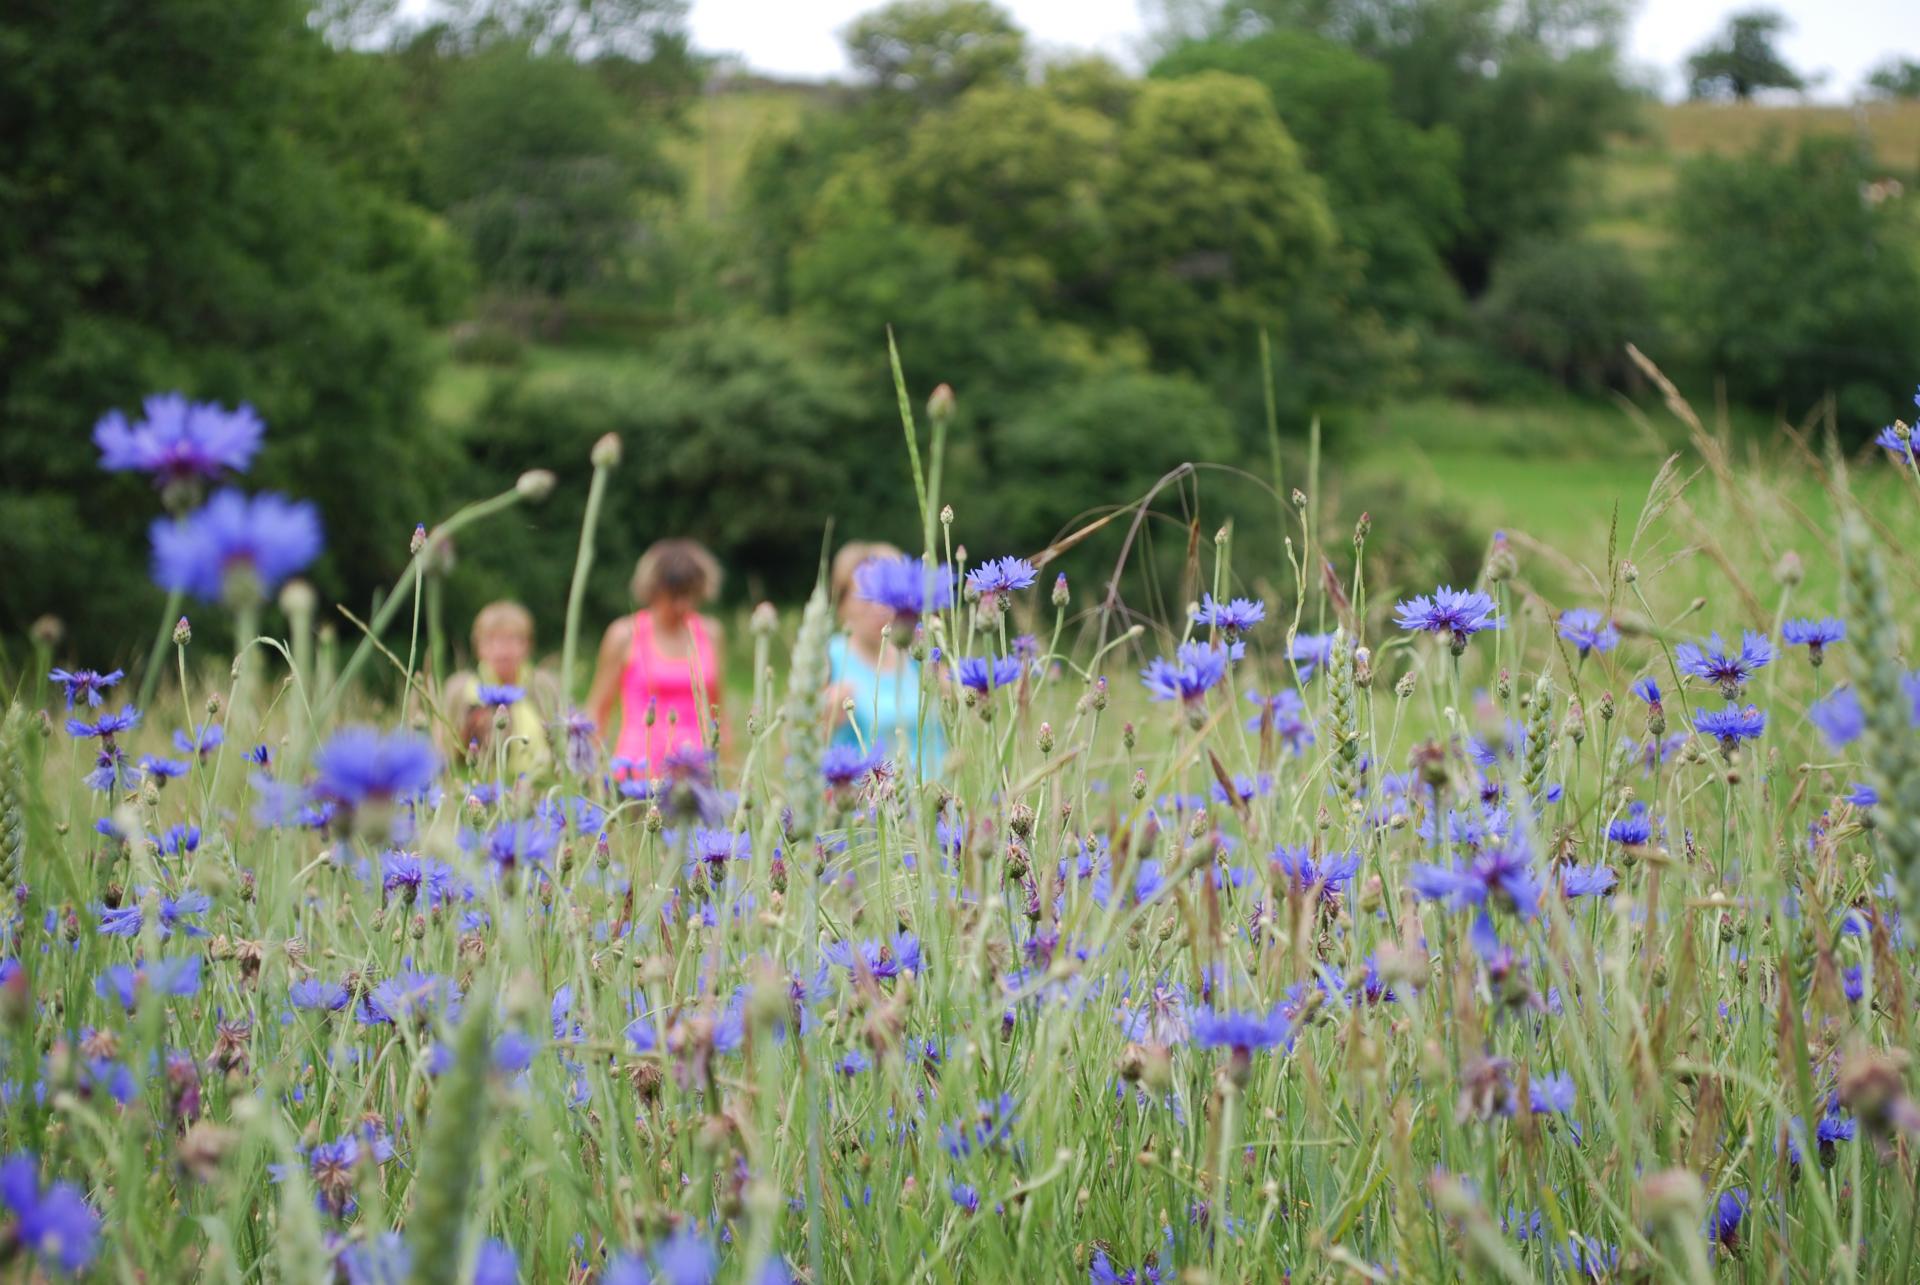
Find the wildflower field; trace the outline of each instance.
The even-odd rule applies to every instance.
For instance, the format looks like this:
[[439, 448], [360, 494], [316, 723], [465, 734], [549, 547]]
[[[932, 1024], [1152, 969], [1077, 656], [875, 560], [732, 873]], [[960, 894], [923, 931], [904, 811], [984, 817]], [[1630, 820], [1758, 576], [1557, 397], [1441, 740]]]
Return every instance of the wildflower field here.
[[[506, 780], [506, 744], [472, 761], [439, 753], [422, 574], [451, 536], [551, 490], [539, 472], [416, 533], [410, 570], [337, 651], [315, 643], [319, 604], [296, 578], [327, 538], [311, 505], [243, 487], [264, 427], [248, 413], [161, 399], [98, 430], [103, 466], [153, 475], [153, 575], [173, 596], [145, 666], [98, 673], [77, 637], [14, 675], [0, 741], [0, 867], [14, 894], [0, 965], [0, 1271], [13, 1279], [669, 1282], [1913, 1279], [1920, 1222], [1913, 892], [1920, 891], [1920, 674], [1914, 673], [1920, 462], [1904, 425], [1853, 457], [1810, 441], [1784, 467], [1743, 464], [1706, 426], [1634, 496], [1594, 503], [1595, 555], [1538, 549], [1490, 531], [1479, 579], [1466, 587], [1372, 584], [1363, 513], [1329, 546], [1310, 519], [1321, 478], [1271, 479], [1293, 534], [1276, 548], [1239, 547], [1231, 512], [1192, 516], [1183, 618], [1141, 619], [1110, 584], [1067, 584], [1045, 551], [994, 548], [942, 486], [948, 399], [902, 418], [927, 556], [872, 568], [857, 590], [894, 608], [893, 643], [925, 659], [921, 717], [945, 727], [946, 763], [928, 779], [893, 746], [828, 747], [825, 588], [796, 616], [754, 615], [752, 685], [710, 753], [679, 753], [646, 778], [606, 758], [583, 715], [555, 728], [552, 768]], [[644, 467], [600, 445], [578, 575], [611, 478]], [[195, 626], [230, 614], [244, 648], [212, 655]], [[578, 697], [576, 610], [562, 645], [562, 688]], [[489, 688], [503, 732], [518, 690]]]

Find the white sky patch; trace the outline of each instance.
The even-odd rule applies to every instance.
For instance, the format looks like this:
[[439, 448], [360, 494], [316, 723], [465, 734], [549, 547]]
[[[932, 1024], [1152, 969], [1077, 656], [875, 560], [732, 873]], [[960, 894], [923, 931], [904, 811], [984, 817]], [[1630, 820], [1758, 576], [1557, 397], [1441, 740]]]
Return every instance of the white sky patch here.
[[[1780, 45], [1789, 63], [1810, 77], [1825, 74], [1814, 95], [1828, 100], [1849, 98], [1871, 68], [1894, 53], [1920, 59], [1920, 0], [1645, 0], [1629, 24], [1628, 60], [1651, 75], [1669, 98], [1684, 93], [1683, 59], [1719, 29], [1729, 14], [1765, 3], [1785, 14], [1791, 24]], [[752, 70], [785, 76], [813, 78], [846, 77], [850, 72], [839, 34], [854, 18], [878, 6], [876, 0], [693, 0], [690, 22], [696, 48], [738, 54]], [[1092, 49], [1135, 67], [1148, 23], [1136, 0], [1000, 0], [1043, 52]]]

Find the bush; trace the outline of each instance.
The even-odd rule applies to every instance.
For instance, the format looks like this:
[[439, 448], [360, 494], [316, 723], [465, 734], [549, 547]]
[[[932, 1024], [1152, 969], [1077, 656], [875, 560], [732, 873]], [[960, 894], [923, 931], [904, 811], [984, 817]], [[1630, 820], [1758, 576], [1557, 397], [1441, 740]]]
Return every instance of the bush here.
[[797, 599], [819, 566], [823, 515], [832, 513], [851, 530], [901, 536], [917, 529], [911, 486], [898, 457], [899, 430], [886, 398], [856, 395], [852, 380], [793, 327], [737, 320], [693, 327], [662, 343], [647, 358], [612, 373], [520, 375], [497, 384], [477, 419], [488, 429], [469, 446], [475, 494], [532, 467], [551, 468], [560, 481], [549, 501], [493, 525], [462, 550], [450, 583], [450, 626], [458, 635], [469, 612], [492, 596], [511, 595], [526, 603], [543, 625], [543, 646], [557, 645], [590, 474], [589, 451], [601, 434], [614, 431], [623, 437], [623, 461], [608, 490], [586, 611], [592, 629], [632, 607], [627, 588], [635, 560], [648, 543], [666, 536], [689, 535], [709, 545], [728, 569], [731, 589]]
[[1648, 349], [1656, 324], [1656, 310], [1649, 286], [1623, 250], [1608, 243], [1577, 239], [1528, 241], [1496, 266], [1489, 291], [1478, 304], [1477, 318], [1487, 343], [1497, 351], [1549, 375], [1570, 389], [1593, 392], [1630, 383], [1634, 371], [1624, 352], [1629, 342]]
[[1775, 404], [1782, 413], [1798, 417], [1829, 392], [1836, 397], [1848, 433], [1876, 432], [1897, 410], [1920, 362], [1920, 271], [1912, 228], [1900, 201], [1870, 202], [1862, 193], [1878, 175], [1864, 147], [1847, 138], [1807, 137], [1784, 156], [1775, 142], [1739, 157], [1702, 156], [1683, 167], [1673, 203], [1674, 240], [1666, 270], [1674, 324], [1699, 342], [1699, 358], [1725, 378], [1734, 397]]
[[1101, 371], [1027, 399], [997, 425], [971, 470], [962, 464], [956, 507], [969, 510], [964, 525], [972, 531], [992, 530], [1001, 546], [989, 553], [1033, 553], [1067, 531], [1088, 506], [1125, 505], [1138, 500], [1169, 470], [1184, 462], [1234, 463], [1239, 455], [1229, 415], [1204, 385], [1188, 377], [1122, 369]]

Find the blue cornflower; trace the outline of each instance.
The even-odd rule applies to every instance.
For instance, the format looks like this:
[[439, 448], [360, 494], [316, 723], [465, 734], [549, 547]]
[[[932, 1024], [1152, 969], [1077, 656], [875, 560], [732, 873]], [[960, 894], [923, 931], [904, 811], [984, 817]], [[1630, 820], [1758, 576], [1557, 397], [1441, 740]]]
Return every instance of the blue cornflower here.
[[1529, 1102], [1531, 1111], [1535, 1114], [1568, 1114], [1573, 1110], [1576, 1099], [1576, 1090], [1572, 1076], [1567, 1072], [1537, 1074], [1529, 1079]]
[[1238, 597], [1222, 604], [1208, 592], [1191, 612], [1191, 618], [1195, 624], [1210, 626], [1233, 638], [1250, 631], [1265, 619], [1265, 605], [1262, 601]]
[[485, 854], [497, 872], [504, 875], [527, 866], [544, 866], [553, 854], [559, 837], [558, 831], [546, 821], [537, 818], [502, 822], [487, 833], [484, 845]]
[[1288, 657], [1295, 663], [1301, 683], [1309, 681], [1318, 668], [1328, 665], [1332, 660], [1336, 633], [1296, 633], [1289, 644]]
[[743, 861], [751, 858], [751, 842], [749, 834], [695, 827], [689, 841], [689, 854], [692, 859], [715, 871], [722, 869], [731, 861]]
[[30, 1153], [20, 1152], [0, 1164], [0, 1200], [17, 1220], [12, 1232], [18, 1244], [32, 1251], [46, 1263], [74, 1275], [84, 1270], [97, 1255], [100, 1220], [77, 1185], [58, 1180], [43, 1188], [39, 1182], [37, 1161]]
[[[339, 1251], [337, 1263], [348, 1285], [404, 1285], [412, 1279], [412, 1255], [410, 1247], [398, 1232], [386, 1232], [367, 1240], [345, 1244]], [[324, 1192], [321, 1203], [326, 1208]], [[350, 1198], [343, 1203], [352, 1204]]]
[[196, 851], [201, 841], [201, 832], [199, 827], [185, 824], [175, 824], [159, 835], [158, 844], [160, 852], [165, 856], [178, 857]]
[[[891, 608], [903, 622], [909, 623], [931, 610], [943, 610], [952, 604], [955, 575], [951, 567], [935, 567], [930, 575], [921, 560], [902, 554], [870, 558], [856, 568], [853, 579], [854, 593], [859, 599]], [[928, 601], [929, 578], [933, 597]]]
[[657, 1285], [710, 1285], [718, 1270], [718, 1255], [711, 1245], [691, 1228], [683, 1228], [653, 1247], [651, 1257]]
[[1920, 435], [1909, 430], [1908, 436], [1902, 437], [1897, 426], [1887, 426], [1875, 437], [1874, 442], [1889, 452], [1896, 461], [1911, 466], [1920, 465]]
[[210, 723], [201, 728], [196, 735], [190, 735], [187, 730], [175, 730], [172, 736], [173, 743], [179, 752], [196, 756], [202, 761], [224, 743], [224, 729], [220, 724]]
[[129, 1012], [133, 1011], [142, 987], [160, 994], [178, 997], [190, 996], [198, 992], [201, 979], [201, 958], [195, 954], [178, 958], [154, 960], [150, 965], [114, 965], [103, 970], [95, 979], [94, 990], [101, 998], [116, 1001]]
[[1616, 872], [1604, 865], [1583, 866], [1569, 865], [1561, 870], [1561, 888], [1563, 896], [1570, 898], [1605, 895], [1615, 887], [1617, 880]]
[[481, 1246], [474, 1268], [470, 1285], [519, 1285], [519, 1266], [517, 1256], [511, 1247], [497, 1238], [489, 1238]]
[[1820, 1119], [1816, 1129], [1816, 1141], [1824, 1149], [1833, 1146], [1842, 1141], [1853, 1141], [1856, 1136], [1856, 1121], [1835, 1111], [1830, 1111]]
[[967, 574], [965, 584], [969, 593], [989, 601], [996, 600], [999, 596], [1032, 586], [1036, 582], [1037, 570], [1031, 562], [1022, 558], [1009, 556], [986, 561]]
[[1649, 674], [1637, 680], [1631, 686], [1630, 691], [1655, 711], [1662, 706], [1662, 695], [1657, 681]]
[[308, 1010], [343, 1011], [350, 1003], [350, 993], [344, 984], [330, 983], [316, 977], [297, 981], [290, 985], [288, 994], [289, 1002], [295, 1009]]
[[1360, 869], [1360, 855], [1355, 852], [1328, 853], [1316, 859], [1305, 846], [1290, 847], [1282, 845], [1275, 848], [1269, 856], [1270, 865], [1276, 873], [1283, 875], [1290, 890], [1304, 894], [1317, 891], [1319, 897], [1326, 900], [1334, 900], [1349, 887]]
[[966, 1161], [975, 1155], [1011, 1141], [1017, 1110], [1011, 1095], [1001, 1094], [997, 1098], [980, 1100], [971, 1114], [939, 1128], [938, 1137], [942, 1148], [954, 1161]]
[[97, 707], [102, 703], [104, 690], [118, 683], [124, 676], [124, 670], [116, 669], [104, 674], [88, 669], [73, 671], [57, 668], [49, 672], [49, 681], [59, 684], [64, 688], [67, 709], [72, 710], [77, 699], [82, 700], [90, 707]]
[[97, 791], [130, 790], [139, 784], [142, 774], [140, 769], [132, 763], [124, 750], [110, 742], [104, 741], [97, 753], [95, 768], [83, 777], [83, 782], [90, 788]]
[[135, 471], [148, 473], [161, 485], [216, 477], [224, 470], [245, 472], [259, 447], [265, 426], [250, 406], [244, 404], [231, 411], [216, 403], [193, 403], [177, 392], [147, 397], [144, 404], [144, 419], [131, 424], [120, 410], [111, 410], [96, 423], [92, 439], [101, 452], [100, 467], [107, 471]]
[[843, 788], [851, 785], [883, 765], [884, 761], [877, 751], [869, 752], [854, 744], [839, 743], [828, 746], [821, 759], [821, 773], [830, 787]]
[[[170, 939], [176, 928], [188, 937], [205, 937], [206, 930], [189, 921], [190, 917], [206, 913], [211, 907], [211, 899], [204, 893], [186, 890], [176, 898], [160, 897], [157, 906], [158, 915], [157, 930], [160, 941]], [[140, 899], [145, 897], [149, 890], [135, 887], [135, 900], [116, 908], [101, 908], [100, 932], [105, 935], [138, 937], [144, 925], [144, 911]]]
[[1749, 1194], [1746, 1188], [1736, 1187], [1723, 1192], [1718, 1198], [1707, 1224], [1707, 1236], [1721, 1249], [1731, 1252], [1739, 1249], [1741, 1225], [1749, 1207]]
[[1541, 888], [1520, 834], [1515, 833], [1501, 843], [1482, 849], [1456, 868], [1416, 862], [1410, 873], [1409, 885], [1418, 896], [1450, 903], [1452, 909], [1475, 912], [1469, 939], [1484, 958], [1499, 951], [1499, 942], [1488, 910], [1499, 906], [1527, 919], [1537, 912]]
[[1730, 705], [1722, 711], [1701, 710], [1695, 716], [1695, 728], [1700, 734], [1717, 738], [1724, 753], [1730, 753], [1741, 741], [1756, 738], [1764, 731], [1766, 715], [1754, 706], [1748, 705], [1743, 709]]
[[476, 703], [481, 706], [491, 708], [510, 706], [519, 702], [526, 696], [523, 688], [510, 684], [484, 685], [478, 687], [476, 693]]
[[956, 675], [961, 685], [977, 692], [985, 693], [1017, 684], [1024, 669], [1018, 657], [1002, 657], [962, 657], [956, 663]]
[[1768, 664], [1772, 658], [1771, 644], [1765, 635], [1750, 630], [1743, 632], [1740, 650], [1731, 652], [1716, 631], [1701, 643], [1681, 643], [1675, 647], [1675, 662], [1682, 672], [1716, 684], [1729, 701], [1736, 699], [1744, 685], [1758, 669]]
[[1313, 724], [1299, 693], [1288, 687], [1268, 697], [1252, 691], [1246, 693], [1247, 698], [1262, 710], [1248, 719], [1245, 725], [1249, 731], [1260, 732], [1264, 722], [1270, 718], [1274, 733], [1279, 742], [1295, 755], [1314, 742]]
[[858, 1049], [847, 1052], [835, 1065], [835, 1070], [842, 1075], [852, 1077], [871, 1068], [871, 1061]]
[[1240, 1011], [1218, 1011], [1203, 1007], [1194, 1011], [1191, 1018], [1192, 1038], [1203, 1047], [1225, 1048], [1237, 1058], [1244, 1058], [1252, 1052], [1289, 1042], [1291, 1035], [1290, 1026], [1277, 1011], [1264, 1014]]
[[1557, 631], [1561, 638], [1575, 645], [1578, 655], [1584, 658], [1589, 652], [1597, 651], [1603, 654], [1614, 650], [1621, 640], [1617, 628], [1597, 611], [1586, 608], [1574, 608], [1562, 612]]
[[158, 779], [161, 784], [170, 779], [177, 779], [186, 775], [189, 769], [189, 764], [178, 760], [147, 754], [141, 757], [138, 763], [139, 771]]
[[1174, 660], [1157, 656], [1141, 673], [1142, 680], [1154, 701], [1178, 700], [1189, 705], [1198, 701], [1225, 676], [1230, 654], [1228, 650], [1191, 640], [1179, 646]]
[[210, 602], [232, 595], [236, 601], [259, 601], [272, 593], [285, 579], [308, 566], [320, 553], [323, 541], [316, 507], [269, 492], [250, 497], [230, 488], [216, 493], [202, 508], [178, 521], [157, 520], [151, 529], [154, 580], [165, 590], [184, 592]]
[[1642, 846], [1649, 842], [1653, 829], [1645, 803], [1636, 802], [1630, 806], [1627, 816], [1617, 818], [1609, 823], [1606, 834], [1609, 841], [1625, 846]]
[[1786, 621], [1782, 628], [1783, 641], [1789, 645], [1803, 645], [1807, 647], [1809, 663], [1816, 667], [1822, 664], [1826, 647], [1846, 639], [1845, 623], [1833, 616], [1820, 619], [1798, 619]]
[[416, 796], [432, 785], [440, 769], [439, 758], [426, 738], [405, 730], [383, 733], [373, 727], [349, 727], [336, 733], [315, 755], [314, 764], [317, 776], [313, 792], [350, 808], [373, 802], [395, 801]]
[[1849, 792], [1842, 797], [1849, 803], [1858, 808], [1871, 808], [1878, 803], [1878, 792], [1870, 785], [1858, 782], [1849, 784]]
[[450, 1012], [458, 1004], [459, 994], [450, 979], [436, 975], [404, 970], [380, 982], [363, 999], [356, 1017], [364, 1025], [396, 1025], [403, 1019], [424, 1020], [432, 1016], [437, 1008]]
[[79, 739], [98, 739], [111, 744], [116, 736], [137, 727], [141, 719], [141, 712], [130, 705], [116, 712], [104, 715], [92, 724], [76, 718], [69, 718], [65, 724], [68, 734]]
[[857, 976], [865, 976], [884, 981], [896, 978], [903, 970], [918, 974], [922, 969], [922, 951], [918, 937], [908, 932], [899, 932], [888, 942], [868, 938], [856, 942], [841, 940], [828, 945], [822, 952], [827, 960]]
[[978, 1191], [970, 1185], [956, 1181], [950, 1184], [949, 1194], [955, 1205], [968, 1215], [976, 1214], [980, 1204], [980, 1197]]
[[1475, 590], [1462, 591], [1441, 585], [1431, 596], [1419, 595], [1396, 604], [1396, 622], [1403, 630], [1447, 635], [1454, 655], [1463, 653], [1472, 634], [1487, 629], [1504, 628], [1504, 618], [1498, 616], [1495, 602], [1488, 594]]
[[1865, 714], [1856, 694], [1851, 687], [1840, 687], [1811, 705], [1808, 711], [1809, 718], [1831, 747], [1837, 750], [1859, 739], [1865, 732]]

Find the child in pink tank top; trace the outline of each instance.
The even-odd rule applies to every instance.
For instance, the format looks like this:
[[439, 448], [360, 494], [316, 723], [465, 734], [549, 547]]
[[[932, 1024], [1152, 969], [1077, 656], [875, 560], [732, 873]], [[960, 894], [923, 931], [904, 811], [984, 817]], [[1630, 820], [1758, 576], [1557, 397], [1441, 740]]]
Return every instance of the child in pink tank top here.
[[587, 710], [604, 737], [609, 736], [616, 704], [619, 713], [614, 768], [619, 776], [658, 777], [669, 754], [682, 749], [702, 750], [714, 742], [721, 703], [720, 627], [696, 610], [716, 593], [721, 572], [713, 556], [694, 540], [674, 539], [657, 542], [638, 561], [632, 588], [641, 610], [610, 625], [604, 637]]

